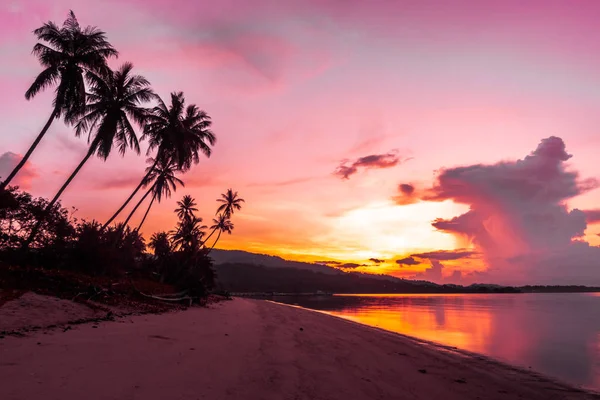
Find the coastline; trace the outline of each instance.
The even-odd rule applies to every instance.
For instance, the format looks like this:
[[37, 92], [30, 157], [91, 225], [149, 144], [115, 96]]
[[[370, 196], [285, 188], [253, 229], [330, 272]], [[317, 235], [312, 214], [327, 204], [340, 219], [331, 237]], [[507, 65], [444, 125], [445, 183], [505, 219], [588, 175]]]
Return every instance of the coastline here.
[[49, 399], [142, 398], [146, 400], [168, 398], [261, 399], [380, 399], [395, 398], [418, 399], [600, 399], [598, 394], [571, 386], [550, 378], [479, 355], [362, 324], [321, 312], [272, 302], [236, 298], [204, 308], [191, 308], [185, 311], [120, 318], [114, 321], [79, 325], [68, 331], [37, 331], [22, 337], [6, 337], [0, 341], [0, 370], [4, 383], [0, 387], [0, 399], [44, 398]]
[[[545, 374], [534, 369], [528, 368], [505, 361], [483, 354], [434, 341], [425, 339], [399, 332], [389, 330], [376, 326], [366, 324], [338, 315], [326, 311], [308, 308], [297, 305], [277, 302], [272, 300], [265, 300], [265, 301], [306, 311], [314, 312], [338, 319], [344, 322], [368, 328], [382, 334], [389, 334], [401, 337], [403, 339], [414, 342], [417, 345], [426, 347], [433, 351], [444, 352], [457, 357], [464, 357], [467, 361], [472, 360], [483, 361], [487, 363], [495, 365], [508, 371], [513, 371], [519, 374], [529, 375], [534, 378], [544, 380], [569, 389], [581, 390], [600, 397], [600, 392], [592, 388], [573, 384], [559, 378]], [[528, 294], [526, 293], [516, 293], [519, 294]]]

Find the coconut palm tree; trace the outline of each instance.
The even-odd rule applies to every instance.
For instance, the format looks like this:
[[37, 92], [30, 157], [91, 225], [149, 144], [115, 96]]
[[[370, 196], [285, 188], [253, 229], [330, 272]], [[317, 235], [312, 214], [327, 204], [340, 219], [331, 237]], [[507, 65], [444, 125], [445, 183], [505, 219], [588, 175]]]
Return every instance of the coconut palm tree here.
[[163, 257], [167, 255], [171, 250], [171, 246], [167, 232], [157, 232], [152, 235], [148, 244], [148, 245], [154, 252], [155, 256], [159, 257]]
[[184, 195], [182, 199], [177, 202], [178, 207], [174, 210], [180, 220], [194, 216], [194, 213], [198, 211], [196, 207], [197, 203], [196, 203], [194, 198], [189, 195]]
[[218, 208], [216, 214], [221, 213], [228, 217], [234, 214], [234, 210], [240, 210], [242, 206], [241, 203], [246, 201], [243, 199], [238, 197], [238, 193], [233, 191], [232, 189], [228, 189], [225, 194], [221, 194], [221, 198], [217, 199], [218, 202], [222, 203]]
[[[158, 105], [151, 110], [144, 128], [143, 139], [148, 139], [149, 143], [148, 154], [156, 150], [155, 163], [164, 158], [175, 160], [178, 169], [184, 172], [199, 162], [201, 152], [208, 158], [211, 154], [211, 147], [216, 143], [216, 137], [210, 129], [212, 122], [209, 116], [194, 105], [190, 105], [185, 109], [185, 99], [182, 92], [173, 92], [171, 96], [171, 105], [167, 106], [162, 100], [158, 98]], [[108, 226], [122, 211], [144, 185], [152, 169], [151, 167], [127, 200], [105, 224], [104, 227]]]
[[[224, 213], [220, 213], [216, 219], [213, 219], [213, 224], [211, 227], [212, 231], [211, 236], [217, 230], [219, 231], [218, 235], [215, 241], [211, 247], [209, 251], [213, 249], [219, 240], [222, 233], [226, 232], [231, 235], [234, 226], [229, 217]], [[206, 243], [208, 238], [203, 242]]]
[[94, 27], [81, 28], [72, 10], [60, 28], [53, 22], [48, 22], [33, 32], [40, 42], [34, 46], [33, 52], [44, 69], [36, 78], [25, 94], [26, 99], [30, 100], [45, 89], [56, 86], [52, 114], [26, 153], [14, 169], [0, 185], [0, 190], [4, 189], [11, 181], [28, 160], [48, 130], [54, 120], [64, 116], [65, 120], [70, 123], [76, 121], [85, 111], [86, 100], [85, 85], [85, 72], [101, 72], [107, 69], [106, 61], [107, 57], [115, 57], [119, 54], [106, 39], [105, 33]]
[[148, 168], [150, 170], [148, 175], [147, 186], [150, 182], [154, 182], [141, 199], [136, 205], [127, 218], [124, 223], [126, 225], [147, 196], [151, 194], [152, 198], [148, 208], [140, 224], [137, 229], [139, 229], [145, 220], [154, 201], [157, 200], [160, 202], [163, 196], [167, 198], [171, 197], [172, 191], [176, 191], [177, 185], [184, 186], [184, 182], [174, 175], [179, 171], [176, 163], [170, 160], [161, 160], [157, 163], [152, 159], [147, 160], [152, 163], [152, 166]]
[[[123, 157], [128, 146], [139, 154], [140, 150], [138, 139], [132, 125], [130, 119], [140, 125], [144, 123], [146, 112], [140, 105], [152, 99], [154, 95], [147, 80], [141, 76], [131, 74], [132, 64], [126, 63], [116, 71], [108, 71], [101, 75], [87, 73], [90, 84], [89, 103], [86, 107], [85, 114], [76, 125], [76, 135], [79, 136], [88, 131], [88, 140], [91, 144], [85, 156], [48, 205], [48, 210], [56, 203], [64, 191], [88, 160], [95, 154], [103, 160], [107, 159], [115, 145]], [[37, 229], [33, 229], [27, 243], [31, 242], [37, 233]], [[42, 223], [40, 218], [38, 225]]]
[[204, 235], [204, 231], [207, 227], [202, 225], [202, 219], [194, 216], [193, 217], [180, 220], [175, 230], [170, 232], [173, 247], [178, 250], [184, 252], [194, 252], [200, 249], [202, 242], [202, 238]]

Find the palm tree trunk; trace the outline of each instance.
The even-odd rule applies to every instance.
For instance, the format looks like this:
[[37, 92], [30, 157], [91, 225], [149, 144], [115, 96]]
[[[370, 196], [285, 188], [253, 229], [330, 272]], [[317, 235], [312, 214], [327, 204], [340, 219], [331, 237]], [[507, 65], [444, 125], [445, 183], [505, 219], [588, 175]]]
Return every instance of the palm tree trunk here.
[[151, 192], [153, 189], [155, 185], [153, 185], [144, 195], [136, 205], [132, 211], [131, 211], [126, 220], [125, 220], [123, 225], [126, 226], [133, 215], [145, 199]]
[[62, 186], [54, 197], [48, 205], [47, 205], [43, 215], [41, 216], [31, 232], [30, 235], [24, 245], [24, 247], [28, 247], [30, 243], [34, 240], [38, 232], [48, 213], [56, 203], [64, 191], [79, 172], [83, 166], [89, 159], [94, 153], [96, 149], [96, 143], [92, 143], [86, 155], [66, 181]]
[[125, 202], [107, 222], [102, 226], [102, 230], [103, 230], [118, 216], [137, 193], [139, 190], [143, 185], [148, 177], [152, 172], [156, 166], [158, 162], [158, 156], [157, 158], [157, 162], [156, 160], [152, 167], [140, 182], [133, 192]]
[[44, 136], [51, 125], [53, 121], [57, 116], [59, 111], [58, 108], [55, 108], [47, 122], [35, 140], [21, 160], [13, 170], [8, 176], [0, 185], [0, 191], [6, 188], [11, 181], [17, 174], [22, 167], [24, 166], [35, 149]]
[[138, 231], [139, 231], [145, 220], [155, 199], [156, 199], [156, 195], [155, 194], [152, 198], [147, 210], [143, 217], [143, 218], [140, 223], [136, 229]]
[[219, 230], [219, 233], [215, 241], [212, 246], [209, 250], [209, 252], [213, 250], [219, 239], [221, 235], [222, 231], [223, 230]]
[[210, 235], [202, 242], [202, 245], [204, 245], [210, 238], [215, 232], [218, 228], [214, 228]]

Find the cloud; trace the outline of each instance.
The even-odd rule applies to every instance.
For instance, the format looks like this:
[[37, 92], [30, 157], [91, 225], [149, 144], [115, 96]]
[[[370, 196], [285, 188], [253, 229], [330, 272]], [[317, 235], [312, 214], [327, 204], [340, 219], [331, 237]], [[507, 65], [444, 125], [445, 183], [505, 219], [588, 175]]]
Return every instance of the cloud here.
[[371, 258], [368, 260], [376, 264], [380, 264], [386, 261], [384, 260], [375, 258]]
[[448, 274], [444, 273], [447, 267], [439, 260], [430, 260], [430, 266], [423, 271], [418, 273], [411, 277], [410, 279], [431, 281], [440, 284], [448, 284], [467, 285], [489, 281], [490, 277], [486, 272], [476, 271], [468, 272], [466, 273], [456, 269]]
[[458, 249], [454, 250], [440, 250], [413, 254], [407, 257], [395, 261], [400, 267], [420, 265], [428, 265], [424, 270], [407, 277], [411, 279], [431, 281], [440, 284], [444, 284], [448, 283], [464, 285], [479, 282], [487, 277], [477, 271], [465, 273], [459, 269], [464, 266], [455, 263], [451, 265], [451, 272], [445, 272], [447, 267], [441, 262], [463, 260], [460, 264], [466, 264], [474, 258], [479, 257], [479, 253], [468, 249]]
[[416, 188], [411, 184], [402, 183], [398, 185], [398, 190], [399, 194], [391, 198], [397, 205], [403, 205], [414, 204], [420, 200], [416, 191]]
[[396, 263], [401, 266], [408, 265], [417, 265], [422, 264], [418, 261], [411, 257], [407, 257], [397, 260], [396, 259]]
[[456, 260], [461, 259], [470, 258], [478, 254], [474, 251], [466, 250], [439, 250], [437, 251], [428, 252], [422, 253], [412, 254], [411, 257], [421, 258], [430, 260], [443, 261]]
[[431, 281], [437, 283], [441, 283], [443, 276], [442, 271], [444, 267], [441, 262], [434, 260], [431, 263], [431, 267], [426, 269], [422, 272], [414, 276], [413, 279], [424, 280]]
[[316, 261], [312, 262], [315, 264], [319, 264], [329, 266], [338, 266], [342, 264], [341, 262], [337, 261], [325, 260], [327, 261]]
[[[28, 160], [13, 179], [9, 185], [18, 186], [22, 189], [26, 190], [30, 189], [32, 180], [38, 177], [37, 169]], [[12, 171], [22, 159], [22, 156], [11, 152], [4, 152], [0, 157], [0, 181], [3, 181]]]
[[441, 170], [434, 185], [423, 198], [430, 201], [440, 201], [449, 200], [470, 206], [468, 212], [450, 219], [437, 219], [431, 224], [437, 229], [468, 240], [481, 252], [488, 267], [490, 278], [503, 283], [578, 284], [600, 284], [600, 249], [579, 240], [584, 234], [590, 214], [577, 209], [569, 210], [566, 204], [568, 200], [598, 187], [596, 179], [581, 179], [576, 171], [569, 170], [565, 164], [572, 156], [566, 152], [564, 141], [557, 137], [549, 137], [541, 141], [536, 150], [521, 160], [500, 162], [489, 165], [479, 164]]
[[359, 267], [366, 266], [365, 264], [349, 263], [344, 263], [346, 264], [342, 264], [338, 265], [339, 268], [352, 269], [358, 268]]
[[375, 154], [361, 157], [353, 161], [349, 160], [344, 160], [337, 168], [334, 172], [335, 175], [342, 179], [348, 179], [359, 171], [359, 169], [381, 169], [390, 168], [408, 160], [409, 159], [401, 159], [396, 152], [393, 151], [385, 154]]
[[583, 210], [586, 219], [586, 223], [591, 224], [600, 222], [600, 209], [593, 209], [589, 210]]

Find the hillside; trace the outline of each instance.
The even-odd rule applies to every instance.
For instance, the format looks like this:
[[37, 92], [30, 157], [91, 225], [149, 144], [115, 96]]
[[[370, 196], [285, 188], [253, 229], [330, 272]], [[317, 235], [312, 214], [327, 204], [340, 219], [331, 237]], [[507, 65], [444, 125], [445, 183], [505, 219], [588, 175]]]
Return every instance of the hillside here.
[[318, 291], [336, 293], [463, 293], [484, 292], [515, 291], [511, 288], [502, 288], [494, 289], [482, 287], [467, 287], [439, 285], [429, 282], [418, 282], [393, 278], [386, 279], [376, 276], [338, 271], [336, 275], [295, 268], [276, 268], [244, 263], [224, 263], [215, 265], [218, 288], [232, 292], [255, 293], [314, 293]]
[[216, 265], [231, 263], [247, 264], [252, 265], [257, 265], [270, 268], [289, 268], [312, 271], [330, 275], [335, 275], [344, 274], [340, 270], [319, 264], [301, 262], [286, 260], [281, 257], [254, 253], [238, 250], [223, 250], [215, 249], [211, 251], [210, 255]]

